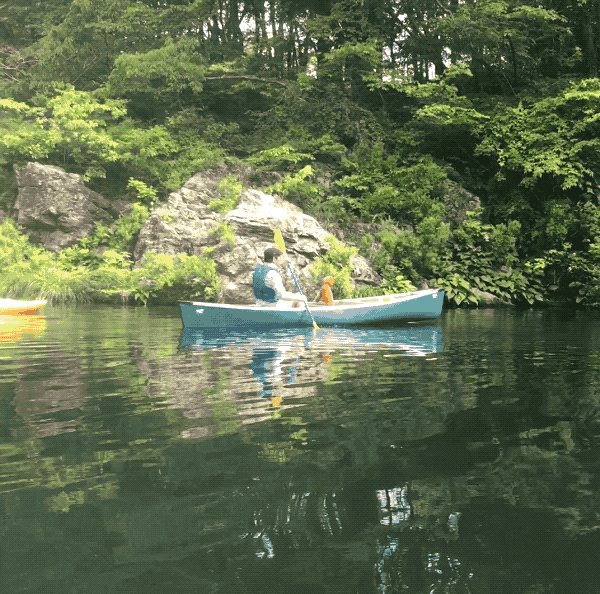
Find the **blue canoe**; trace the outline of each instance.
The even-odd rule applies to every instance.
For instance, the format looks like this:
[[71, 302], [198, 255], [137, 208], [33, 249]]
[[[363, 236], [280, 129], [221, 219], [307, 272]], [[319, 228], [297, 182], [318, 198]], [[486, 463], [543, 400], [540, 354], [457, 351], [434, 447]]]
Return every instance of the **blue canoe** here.
[[[336, 301], [330, 306], [309, 304], [311, 312], [318, 325], [348, 325], [377, 323], [395, 320], [417, 320], [437, 318], [442, 310], [444, 291], [436, 289], [407, 293]], [[196, 302], [191, 301], [181, 301], [180, 305], [183, 324], [185, 328], [209, 328], [213, 327], [230, 328], [266, 328], [288, 326], [312, 326], [312, 321], [305, 308], [292, 308], [290, 302], [280, 302], [278, 307], [267, 307], [252, 305], [236, 305]]]

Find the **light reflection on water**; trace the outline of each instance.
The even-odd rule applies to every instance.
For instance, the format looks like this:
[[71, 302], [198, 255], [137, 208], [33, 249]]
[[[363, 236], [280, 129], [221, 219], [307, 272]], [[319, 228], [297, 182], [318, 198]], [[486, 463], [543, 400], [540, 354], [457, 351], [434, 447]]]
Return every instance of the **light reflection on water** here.
[[183, 332], [175, 308], [132, 309], [100, 308], [48, 308], [45, 330], [0, 344], [0, 557], [0, 591], [165, 592], [426, 592], [549, 592], [589, 591], [599, 574], [586, 559], [600, 553], [597, 532], [600, 443], [598, 388], [600, 377], [600, 318], [540, 312], [477, 311], [445, 312], [437, 323], [375, 328], [284, 329], [267, 332]]

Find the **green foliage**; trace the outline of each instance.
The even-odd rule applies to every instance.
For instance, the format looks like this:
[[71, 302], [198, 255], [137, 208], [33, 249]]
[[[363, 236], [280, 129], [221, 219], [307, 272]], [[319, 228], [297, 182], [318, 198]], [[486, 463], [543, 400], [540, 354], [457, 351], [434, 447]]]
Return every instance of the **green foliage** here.
[[180, 150], [178, 143], [164, 126], [157, 125], [148, 127], [143, 126], [131, 119], [125, 119], [110, 127], [109, 132], [118, 144], [119, 160], [128, 166], [131, 170], [140, 172], [146, 176], [152, 176], [164, 185], [168, 176], [164, 169], [170, 162], [172, 155]]
[[460, 76], [473, 76], [470, 70], [465, 64], [451, 66], [440, 79], [431, 83], [423, 84], [403, 85], [402, 90], [408, 95], [421, 101], [426, 104], [417, 111], [415, 120], [420, 121], [434, 123], [441, 126], [448, 126], [448, 125], [473, 127], [489, 118], [477, 110], [470, 99], [459, 94], [458, 87], [451, 82]]
[[123, 249], [131, 244], [132, 241], [137, 235], [150, 215], [147, 207], [142, 204], [136, 203], [131, 204], [131, 212], [124, 216], [120, 217], [116, 224], [114, 236], [117, 239], [108, 245], [118, 249]]
[[235, 238], [233, 230], [227, 222], [228, 221], [224, 221], [215, 228], [210, 232], [217, 237], [223, 239], [233, 246], [235, 243]]
[[414, 245], [413, 237], [406, 234], [398, 239], [406, 249], [417, 249], [416, 257], [425, 260], [435, 258], [435, 254], [448, 238], [449, 230], [443, 221], [446, 208], [441, 200], [444, 196], [452, 193], [451, 185], [447, 178], [447, 171], [428, 157], [421, 157], [411, 164], [403, 165], [399, 154], [385, 155], [383, 145], [378, 142], [366, 161], [362, 163], [347, 162], [347, 166], [353, 173], [336, 182], [336, 186], [350, 192], [355, 198], [351, 204], [358, 208], [364, 217], [391, 217], [396, 220], [411, 225], [419, 238], [418, 245]]
[[209, 202], [208, 207], [210, 209], [224, 214], [234, 209], [238, 204], [243, 188], [242, 184], [233, 176], [226, 176], [219, 184], [217, 188], [221, 197], [221, 198]]
[[313, 200], [323, 195], [323, 190], [318, 184], [314, 184], [306, 181], [307, 178], [314, 174], [313, 169], [309, 164], [295, 174], [286, 176], [281, 182], [265, 188], [265, 192], [271, 192], [280, 194], [296, 203], [309, 203]]
[[401, 270], [413, 277], [417, 274], [413, 266], [413, 248], [416, 248], [419, 242], [419, 238], [409, 231], [402, 231], [398, 232], [391, 229], [384, 229], [377, 234], [377, 238], [381, 244], [381, 248], [371, 256], [373, 263], [380, 271], [386, 271], [392, 269], [397, 270]]
[[[151, 292], [150, 296], [156, 295], [160, 292], [167, 295], [167, 301], [172, 302], [178, 299], [199, 299], [210, 300], [216, 297], [220, 289], [220, 285], [217, 274], [215, 261], [207, 256], [192, 256], [185, 254], [179, 254], [174, 257], [148, 252], [142, 262], [142, 267], [135, 272], [138, 278], [149, 278], [155, 282]], [[169, 287], [172, 291], [166, 291]]]
[[417, 290], [417, 289], [409, 280], [405, 278], [401, 275], [397, 275], [393, 278], [389, 279], [385, 279], [382, 283], [381, 287], [385, 294], [405, 293]]
[[400, 274], [395, 275], [383, 280], [380, 287], [366, 287], [362, 289], [358, 289], [354, 291], [353, 297], [374, 297], [380, 295], [393, 295], [397, 293], [409, 293], [412, 291], [416, 291], [418, 289], [409, 280]]
[[5, 219], [0, 226], [0, 292], [4, 297], [21, 298], [41, 298], [59, 301], [83, 299], [87, 298], [89, 287], [85, 281], [85, 272], [83, 267], [75, 266], [65, 269], [60, 262], [56, 262], [52, 253], [37, 247], [30, 245], [28, 237], [19, 233], [11, 219]]
[[443, 224], [427, 226], [428, 220], [423, 224], [419, 225], [417, 234], [410, 230], [400, 230], [393, 228], [384, 228], [376, 234], [381, 247], [369, 255], [376, 268], [384, 278], [392, 279], [400, 274], [414, 281], [430, 277], [431, 270], [440, 264], [443, 258], [447, 253], [447, 244], [450, 234], [449, 226]]
[[289, 141], [258, 153], [249, 160], [252, 164], [268, 170], [274, 169], [292, 171], [279, 182], [265, 188], [264, 191], [279, 194], [305, 209], [309, 210], [323, 220], [339, 221], [345, 218], [347, 214], [344, 203], [344, 197], [333, 195], [327, 195], [323, 186], [310, 180], [317, 178], [320, 172], [327, 168], [328, 164], [341, 162], [345, 151], [344, 147], [333, 139], [330, 133], [311, 139], [304, 129], [291, 125], [287, 135]]
[[440, 262], [435, 268], [435, 284], [446, 290], [446, 296], [450, 302], [459, 305], [464, 302], [477, 305], [479, 300], [472, 289], [489, 292], [509, 302], [532, 304], [543, 300], [543, 289], [540, 266], [525, 265], [519, 261], [516, 246], [521, 227], [518, 221], [498, 225], [482, 224], [479, 219], [481, 214], [480, 210], [467, 212], [467, 219], [455, 232], [453, 238], [453, 249]]
[[193, 146], [200, 140], [216, 149], [216, 147], [237, 147], [240, 142], [239, 132], [240, 126], [236, 122], [226, 123], [209, 114], [199, 113], [195, 107], [184, 107], [166, 119], [165, 127], [177, 142], [180, 147]]
[[417, 225], [426, 218], [433, 217], [440, 222], [445, 212], [445, 206], [441, 203], [434, 200], [444, 194], [444, 183], [447, 178], [446, 171], [428, 158], [422, 158], [418, 162], [407, 167], [397, 167], [392, 173], [387, 184], [381, 185], [372, 192], [366, 195], [363, 202], [363, 211], [391, 214], [396, 218]]
[[330, 51], [325, 56], [325, 62], [345, 62], [349, 56], [358, 56], [366, 60], [372, 67], [376, 67], [380, 61], [380, 57], [374, 40], [369, 42], [361, 43], [345, 43], [338, 48]]
[[29, 91], [36, 90], [46, 92], [52, 88], [57, 81], [64, 81], [86, 90], [96, 88], [104, 82], [109, 74], [115, 58], [125, 52], [142, 52], [157, 43], [157, 33], [161, 27], [157, 12], [142, 3], [135, 3], [128, 0], [75, 0], [68, 2], [47, 1], [40, 5], [28, 3], [28, 11], [21, 22], [27, 23], [30, 13], [37, 14], [37, 23], [27, 24], [29, 43], [25, 53], [36, 58], [30, 67], [19, 73], [17, 77], [18, 88]]
[[314, 137], [308, 133], [305, 128], [291, 125], [284, 135], [285, 141], [272, 147], [260, 151], [248, 159], [251, 164], [256, 167], [273, 170], [297, 171], [300, 165], [305, 166], [316, 161], [332, 163], [341, 162], [345, 152], [345, 147], [334, 139], [331, 134]]
[[355, 290], [353, 294], [354, 298], [377, 296], [387, 295], [410, 292], [417, 290], [417, 288], [407, 279], [401, 275], [396, 275], [395, 277], [391, 277], [388, 279], [384, 279], [380, 287], [367, 287]]
[[301, 162], [308, 160], [312, 160], [312, 155], [308, 153], [303, 153], [298, 151], [290, 143], [286, 143], [279, 146], [264, 150], [249, 159], [250, 164], [257, 166], [268, 164], [269, 167], [280, 169], [285, 169], [291, 165], [293, 166]]
[[[139, 269], [132, 270], [128, 254], [112, 249], [106, 249], [100, 254], [78, 245], [55, 254], [29, 244], [28, 238], [20, 234], [11, 219], [6, 219], [0, 226], [0, 290], [4, 296], [18, 298], [44, 298], [56, 302], [62, 302], [94, 299], [127, 301], [131, 297], [145, 304], [151, 298], [155, 297], [171, 303], [180, 298], [192, 298], [213, 299], [220, 289], [214, 260], [207, 256], [198, 257], [181, 254], [175, 257], [148, 253]], [[135, 215], [122, 228], [121, 241], [125, 241]], [[98, 233], [94, 242], [101, 237]]]
[[224, 157], [224, 152], [218, 148], [212, 146], [200, 139], [196, 139], [192, 144], [185, 146], [183, 142], [178, 141], [177, 145], [176, 158], [168, 160], [162, 160], [155, 163], [154, 167], [150, 169], [159, 179], [167, 189], [171, 191], [182, 187], [187, 180], [197, 173], [211, 167], [221, 163]]
[[77, 91], [72, 87], [63, 85], [52, 97], [39, 96], [35, 101], [40, 105], [35, 107], [9, 100], [0, 100], [0, 107], [5, 107], [13, 117], [3, 119], [0, 125], [0, 147], [4, 148], [7, 157], [15, 161], [26, 159], [45, 159], [69, 166], [81, 172], [86, 181], [94, 177], [104, 177], [106, 164], [120, 161], [152, 172], [156, 167], [155, 161], [158, 157], [169, 155], [177, 149], [177, 145], [162, 126], [143, 128], [126, 118], [125, 101], [105, 98], [102, 93]]
[[571, 204], [565, 201], [554, 201], [548, 204], [547, 209], [548, 213], [546, 219], [546, 234], [552, 243], [562, 243], [566, 238], [569, 230], [574, 220], [571, 214]]
[[480, 133], [485, 137], [478, 147], [478, 153], [492, 155], [496, 158], [500, 168], [496, 179], [503, 179], [511, 172], [519, 172], [522, 183], [530, 187], [546, 175], [564, 190], [575, 187], [585, 190], [590, 189], [589, 183], [597, 167], [597, 153], [600, 148], [600, 141], [597, 134], [600, 117], [600, 79], [590, 79], [568, 85], [559, 95], [523, 101], [516, 107], [505, 107], [481, 127]]
[[148, 187], [144, 182], [130, 178], [127, 187], [135, 190], [138, 196], [142, 203], [149, 204], [153, 204], [157, 196], [156, 190], [152, 187]]
[[445, 296], [449, 303], [458, 306], [464, 302], [466, 304], [473, 304], [477, 306], [480, 301], [474, 293], [470, 284], [462, 275], [451, 272], [452, 268], [448, 266], [444, 271], [444, 278], [435, 279], [435, 283], [436, 287], [444, 289]]
[[227, 146], [230, 142], [235, 146], [240, 143], [235, 139], [239, 127], [236, 123], [226, 124], [216, 121], [211, 116], [203, 117], [198, 115], [194, 109], [184, 108], [166, 120], [165, 129], [171, 143], [170, 153], [165, 152], [166, 156], [139, 164], [155, 178], [169, 191], [181, 188], [189, 178], [201, 171], [219, 164], [225, 159], [225, 153], [221, 146]]
[[334, 285], [331, 291], [336, 299], [353, 297], [354, 289], [350, 280], [352, 272], [352, 268], [350, 264], [350, 259], [359, 251], [353, 247], [346, 247], [331, 235], [327, 240], [331, 247], [330, 251], [324, 256], [317, 259], [311, 268], [310, 272], [316, 282], [327, 276], [334, 277]]
[[92, 235], [82, 239], [78, 245], [60, 252], [58, 256], [69, 261], [91, 265], [99, 262], [95, 249], [101, 247], [106, 247], [116, 251], [125, 252], [132, 248], [132, 244], [140, 230], [149, 216], [149, 210], [145, 205], [138, 203], [132, 203], [130, 213], [121, 217], [110, 227], [101, 223], [97, 225]]
[[114, 65], [107, 82], [107, 88], [111, 94], [115, 95], [133, 92], [148, 92], [159, 96], [164, 94], [177, 93], [189, 89], [196, 93], [202, 92], [202, 81], [206, 72], [207, 66], [198, 50], [198, 40], [190, 36], [184, 36], [176, 41], [167, 38], [161, 47], [141, 53], [123, 54], [116, 59]]
[[259, 151], [264, 146], [273, 147], [273, 139], [277, 139], [277, 144], [289, 143], [299, 152], [313, 153], [316, 159], [320, 148], [312, 143], [320, 144], [324, 138], [332, 140], [324, 143], [325, 155], [330, 162], [337, 163], [348, 149], [363, 147], [368, 151], [376, 140], [384, 136], [381, 123], [375, 115], [350, 98], [345, 88], [334, 85], [327, 86], [326, 91], [312, 85], [303, 90], [298, 84], [287, 84], [284, 90], [277, 94], [275, 105], [260, 114], [257, 124], [255, 138], [260, 140]]
[[364, 234], [360, 239], [359, 246], [359, 250], [364, 253], [368, 252], [369, 248], [373, 245], [374, 241], [374, 237], [373, 236], [369, 234]]
[[7, 217], [0, 225], [0, 270], [4, 270], [13, 265], [21, 262], [39, 253], [39, 250], [30, 244], [27, 236], [20, 234], [16, 228], [13, 220]]
[[59, 158], [67, 154], [85, 173], [86, 178], [99, 174], [100, 168], [90, 168], [100, 162], [115, 162], [122, 156], [118, 143], [108, 131], [109, 120], [121, 118], [127, 114], [122, 100], [109, 100], [101, 103], [92, 93], [77, 91], [72, 87], [65, 86], [52, 97], [39, 97], [37, 101], [39, 106], [35, 107], [5, 99], [0, 100], [0, 106], [8, 110], [12, 117], [3, 119], [0, 130], [0, 144], [7, 156], [15, 160], [23, 158], [38, 159]]
[[436, 33], [449, 40], [453, 52], [470, 54], [478, 69], [477, 76], [483, 78], [487, 76], [489, 84], [499, 84], [510, 92], [512, 83], [516, 85], [515, 74], [520, 73], [524, 76], [534, 72], [543, 56], [536, 55], [535, 40], [538, 39], [543, 47], [543, 39], [549, 37], [558, 40], [565, 37], [564, 23], [566, 19], [553, 10], [542, 6], [530, 6], [517, 2], [497, 0], [485, 1], [461, 5], [456, 10], [439, 20]]
[[218, 293], [220, 287], [217, 275], [215, 262], [209, 258], [179, 254], [175, 257], [149, 252], [145, 257], [140, 268], [133, 270], [123, 256], [111, 250], [103, 252], [101, 264], [88, 272], [87, 279], [88, 289], [95, 299], [112, 301], [116, 300], [127, 301], [131, 298], [145, 306], [151, 300], [167, 303], [174, 303], [178, 299], [194, 298], [211, 299]]
[[179, 188], [195, 173], [222, 161], [224, 152], [187, 131], [182, 131], [178, 119], [169, 122], [171, 130], [159, 125], [146, 127], [126, 117], [125, 101], [107, 98], [105, 91], [91, 92], [76, 91], [71, 87], [63, 85], [53, 97], [39, 96], [35, 107], [9, 99], [0, 99], [0, 105], [11, 115], [0, 122], [0, 145], [4, 150], [6, 160], [44, 159], [65, 165], [82, 173], [85, 181], [95, 177], [104, 177], [107, 164], [117, 162], [125, 164], [143, 176], [157, 181], [168, 190]]
[[580, 246], [577, 250], [571, 241], [564, 240], [564, 228], [550, 224], [550, 231], [557, 231], [554, 236], [557, 240], [552, 248], [544, 251], [538, 258], [533, 258], [528, 265], [542, 276], [546, 291], [550, 300], [592, 306], [600, 306], [600, 241], [600, 207], [590, 202], [586, 202], [570, 207], [568, 215], [568, 236], [576, 237]]

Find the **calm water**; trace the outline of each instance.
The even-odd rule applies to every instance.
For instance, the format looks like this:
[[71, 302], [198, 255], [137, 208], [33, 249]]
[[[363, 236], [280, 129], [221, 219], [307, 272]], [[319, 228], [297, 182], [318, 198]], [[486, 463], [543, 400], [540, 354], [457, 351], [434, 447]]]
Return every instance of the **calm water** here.
[[367, 329], [286, 330], [264, 333], [183, 333], [176, 308], [50, 307], [26, 328], [0, 323], [0, 593], [73, 593], [362, 593], [598, 593], [600, 584], [600, 314], [581, 312], [490, 310], [445, 312], [436, 322]]

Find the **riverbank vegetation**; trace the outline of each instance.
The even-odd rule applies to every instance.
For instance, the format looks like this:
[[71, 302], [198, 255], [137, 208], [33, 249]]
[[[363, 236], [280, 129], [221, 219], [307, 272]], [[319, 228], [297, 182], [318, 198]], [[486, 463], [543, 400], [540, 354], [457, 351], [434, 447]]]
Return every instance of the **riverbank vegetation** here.
[[208, 254], [201, 257], [180, 254], [175, 257], [148, 252], [138, 268], [133, 270], [127, 247], [130, 243], [131, 235], [148, 215], [147, 209], [138, 203], [134, 203], [131, 214], [122, 218], [110, 228], [100, 224], [92, 236], [84, 238], [77, 246], [65, 249], [56, 254], [30, 244], [27, 236], [20, 234], [11, 219], [6, 219], [0, 226], [0, 263], [2, 267], [0, 278], [0, 293], [8, 298], [42, 298], [57, 302], [90, 301], [120, 303], [140, 303], [146, 305], [152, 296], [171, 303], [180, 299], [198, 299], [211, 300], [218, 293], [219, 287], [215, 263]]
[[[453, 0], [414, 2], [409, 0], [273, 1], [266, 2], [212, 1], [52, 0], [32, 7], [2, 6], [0, 37], [0, 156], [6, 177], [12, 165], [35, 159], [81, 174], [90, 187], [107, 196], [123, 196], [133, 187], [140, 201], [125, 220], [108, 229], [99, 225], [93, 237], [55, 257], [25, 243], [10, 221], [2, 225], [2, 294], [18, 296], [38, 287], [40, 295], [69, 297], [131, 294], [143, 303], [157, 286], [194, 286], [193, 294], [209, 298], [217, 292], [210, 256], [170, 259], [158, 254], [135, 272], [128, 261], [132, 247], [125, 241], [145, 211], [197, 172], [223, 162], [255, 168], [254, 182], [282, 195], [322, 222], [333, 234], [373, 262], [385, 280], [385, 290], [418, 285], [424, 280], [446, 289], [451, 303], [477, 305], [481, 290], [522, 305], [551, 302], [597, 306], [600, 302], [600, 159], [599, 0], [563, 4], [510, 0], [457, 3]], [[240, 190], [237, 180], [227, 178], [214, 208], [221, 210], [235, 204]], [[315, 267], [318, 273], [338, 267], [337, 290], [347, 294], [345, 264], [333, 256]]]

